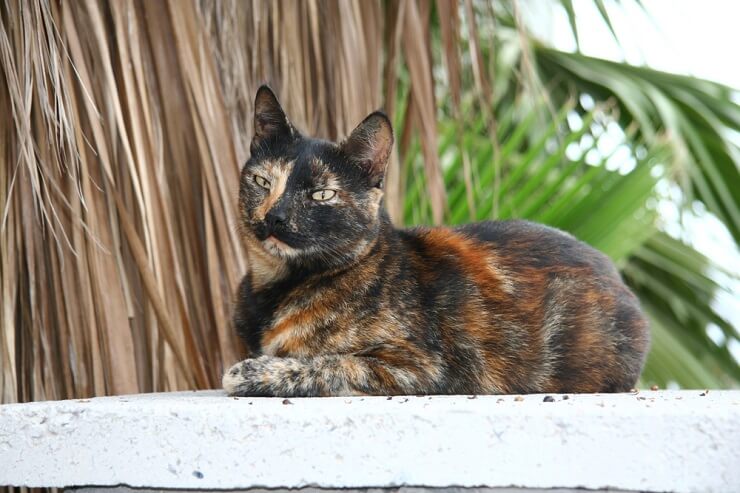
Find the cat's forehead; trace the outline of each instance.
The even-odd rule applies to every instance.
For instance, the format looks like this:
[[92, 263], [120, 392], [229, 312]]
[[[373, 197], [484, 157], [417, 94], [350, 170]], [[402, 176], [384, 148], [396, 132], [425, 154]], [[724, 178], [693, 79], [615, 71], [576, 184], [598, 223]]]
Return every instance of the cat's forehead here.
[[290, 176], [294, 180], [336, 180], [344, 168], [337, 158], [337, 149], [334, 144], [322, 141], [311, 140], [298, 143], [293, 147], [281, 149], [282, 152], [274, 153], [259, 160], [258, 165], [270, 174]]
[[338, 174], [329, 163], [317, 156], [311, 156], [305, 159], [300, 159], [285, 157], [273, 157], [260, 160], [256, 166], [260, 168], [268, 174], [274, 176], [280, 176], [291, 177], [295, 180], [305, 179], [318, 180], [334, 180], [338, 179]]

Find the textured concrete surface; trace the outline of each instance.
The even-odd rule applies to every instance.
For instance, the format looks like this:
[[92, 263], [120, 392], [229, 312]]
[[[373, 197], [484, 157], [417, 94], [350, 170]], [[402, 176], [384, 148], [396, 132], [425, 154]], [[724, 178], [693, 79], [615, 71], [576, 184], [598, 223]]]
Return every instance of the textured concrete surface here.
[[[537, 489], [513, 487], [499, 488], [471, 487], [454, 487], [436, 488], [414, 487], [374, 488], [332, 489], [307, 487], [298, 489], [262, 489], [258, 488], [245, 490], [228, 490], [233, 493], [247, 492], [252, 493], [583, 493], [584, 489], [563, 489], [559, 488], [551, 489]], [[173, 490], [163, 489], [145, 489], [122, 486], [114, 487], [82, 487], [73, 489], [75, 493], [140, 493], [144, 491], [148, 493], [172, 493]], [[176, 493], [198, 493], [211, 490], [181, 490]], [[609, 489], [609, 493], [632, 493], [626, 491]]]
[[638, 394], [550, 396], [487, 396], [291, 399], [228, 398], [218, 391], [141, 395], [0, 406], [0, 485], [65, 487], [87, 485], [194, 489], [302, 488], [435, 487], [609, 488], [632, 491], [727, 492], [740, 491], [740, 391], [644, 391]]

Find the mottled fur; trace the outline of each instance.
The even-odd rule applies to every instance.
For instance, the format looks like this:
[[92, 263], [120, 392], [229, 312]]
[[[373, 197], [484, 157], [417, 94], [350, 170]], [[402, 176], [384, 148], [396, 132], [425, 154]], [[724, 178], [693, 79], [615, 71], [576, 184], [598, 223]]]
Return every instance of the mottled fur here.
[[[320, 396], [370, 394], [476, 394], [554, 392], [614, 392], [630, 390], [639, 376], [648, 347], [648, 327], [636, 300], [606, 256], [562, 231], [523, 221], [486, 222], [454, 228], [394, 229], [382, 207], [382, 178], [393, 141], [390, 123], [380, 112], [369, 116], [342, 145], [303, 137], [289, 123], [272, 92], [263, 86], [257, 96], [252, 156], [242, 171], [240, 201], [243, 234], [249, 250], [250, 271], [240, 285], [234, 322], [254, 357], [233, 365], [223, 377], [224, 388], [234, 396]], [[337, 192], [330, 200], [316, 201], [312, 194], [325, 188]]]

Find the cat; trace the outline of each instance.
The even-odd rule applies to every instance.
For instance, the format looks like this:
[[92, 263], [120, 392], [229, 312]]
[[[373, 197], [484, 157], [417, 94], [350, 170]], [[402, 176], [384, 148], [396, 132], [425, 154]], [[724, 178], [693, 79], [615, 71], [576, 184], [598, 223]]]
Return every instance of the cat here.
[[383, 207], [383, 181], [394, 139], [390, 120], [381, 112], [372, 113], [340, 144], [302, 136], [290, 122], [273, 92], [265, 85], [256, 94], [251, 156], [241, 171], [239, 201], [241, 228], [249, 259], [249, 270], [238, 288], [234, 324], [253, 356], [232, 366], [223, 376], [223, 387], [231, 396], [343, 396], [352, 395], [561, 393], [629, 391], [637, 382], [649, 345], [649, 326], [636, 298], [625, 285], [608, 257], [568, 234], [546, 226], [520, 220], [484, 222], [452, 228], [395, 229]]

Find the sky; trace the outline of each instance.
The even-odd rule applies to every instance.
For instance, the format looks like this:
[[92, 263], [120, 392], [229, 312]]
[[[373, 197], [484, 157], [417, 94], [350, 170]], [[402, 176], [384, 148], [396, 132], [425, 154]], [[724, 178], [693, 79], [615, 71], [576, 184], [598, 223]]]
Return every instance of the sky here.
[[[598, 11], [593, 0], [573, 0], [582, 53], [591, 56], [642, 65], [656, 69], [716, 81], [740, 91], [740, 0], [641, 0], [647, 13], [633, 0], [622, 0], [620, 5], [608, 0], [604, 2], [622, 46], [617, 44]], [[667, 231], [686, 240], [703, 253], [724, 266], [740, 273], [740, 251], [726, 228], [713, 216], [706, 214], [685, 217], [682, 227], [678, 223], [678, 212], [674, 205], [666, 201], [659, 209], [665, 221]], [[540, 0], [522, 0], [525, 19], [534, 21], [532, 27], [539, 37], [561, 50], [574, 51], [576, 46], [565, 10], [557, 2]], [[716, 309], [740, 331], [740, 281], [725, 278], [721, 280], [731, 293], [721, 295], [715, 302]], [[740, 344], [734, 344], [731, 350], [740, 362]], [[716, 330], [709, 330], [710, 336], [720, 337]]]
[[[646, 15], [634, 0], [622, 0], [622, 6], [614, 6], [614, 2], [605, 1], [615, 29], [623, 45], [620, 49], [602, 20], [592, 0], [574, 0], [583, 53], [588, 55], [617, 60], [624, 60], [636, 65], [646, 65], [659, 70], [692, 75], [722, 83], [740, 90], [740, 66], [737, 62], [740, 43], [740, 3], [736, 0], [642, 0], [649, 15]], [[553, 13], [557, 21], [551, 25], [552, 41], [559, 49], [573, 50], [575, 45], [564, 11], [558, 8]]]

